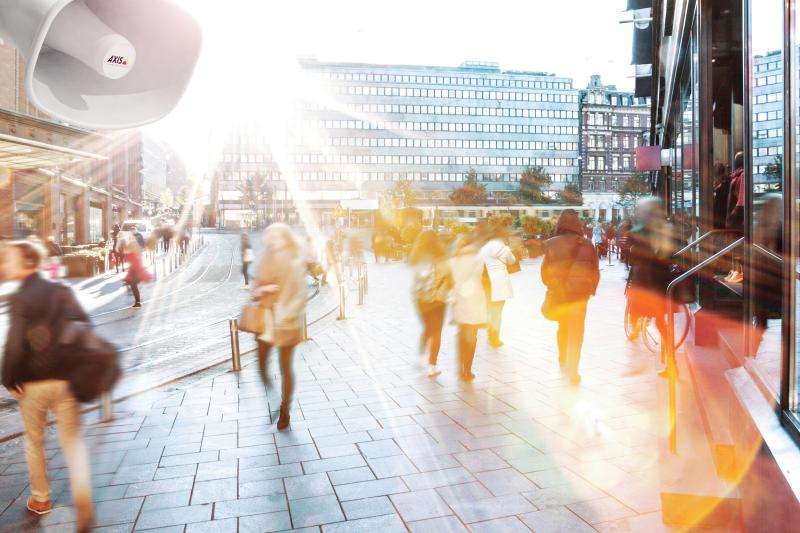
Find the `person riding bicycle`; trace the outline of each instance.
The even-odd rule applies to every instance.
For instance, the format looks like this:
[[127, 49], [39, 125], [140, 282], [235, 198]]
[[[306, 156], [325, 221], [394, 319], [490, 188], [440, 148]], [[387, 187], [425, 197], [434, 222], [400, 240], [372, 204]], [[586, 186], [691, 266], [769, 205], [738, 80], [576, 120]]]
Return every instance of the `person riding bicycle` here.
[[[666, 289], [672, 278], [671, 267], [673, 254], [675, 250], [674, 234], [671, 224], [667, 221], [663, 204], [659, 198], [651, 197], [640, 201], [637, 207], [637, 218], [639, 223], [628, 235], [630, 250], [630, 269], [626, 291], [630, 306], [631, 316], [654, 319], [655, 324], [663, 339], [666, 333]], [[666, 361], [667, 368], [658, 374], [663, 377], [668, 377], [677, 372], [672, 361]], [[662, 362], [665, 356], [664, 348], [665, 343], [661, 342]]]

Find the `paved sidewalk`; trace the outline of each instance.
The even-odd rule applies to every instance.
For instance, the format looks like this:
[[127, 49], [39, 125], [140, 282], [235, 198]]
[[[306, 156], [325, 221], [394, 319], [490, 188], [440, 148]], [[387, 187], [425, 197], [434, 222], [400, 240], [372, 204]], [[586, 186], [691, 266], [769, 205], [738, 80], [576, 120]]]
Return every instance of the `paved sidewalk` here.
[[[560, 377], [555, 352], [555, 325], [544, 320], [539, 311], [544, 292], [538, 277], [538, 262], [528, 262], [514, 278], [516, 298], [507, 304], [503, 334], [507, 344], [497, 351], [488, 349], [481, 334], [473, 384], [460, 383], [455, 376], [455, 328], [446, 326], [440, 362], [444, 372], [434, 380], [425, 376], [417, 350], [419, 324], [410, 302], [410, 270], [401, 263], [370, 265], [370, 286], [365, 305], [354, 309], [346, 322], [327, 319], [311, 330], [313, 340], [299, 347], [295, 359], [297, 386], [290, 431], [277, 432], [275, 425], [279, 394], [277, 360], [269, 361], [273, 381], [266, 393], [250, 357], [240, 375], [221, 369], [116, 404], [114, 423], [88, 426], [99, 531], [236, 532], [297, 530], [308, 531], [464, 531], [487, 532], [516, 531], [662, 531], [659, 491], [659, 434], [666, 430], [663, 393], [655, 378], [656, 358], [625, 340], [622, 327], [624, 269], [604, 266], [598, 296], [590, 303], [580, 387], [573, 387]], [[28, 480], [19, 438], [0, 447], [0, 531], [37, 531], [37, 523], [24, 508]], [[63, 458], [51, 437], [49, 457], [56, 509], [38, 523], [46, 531], [71, 531], [72, 514]]]

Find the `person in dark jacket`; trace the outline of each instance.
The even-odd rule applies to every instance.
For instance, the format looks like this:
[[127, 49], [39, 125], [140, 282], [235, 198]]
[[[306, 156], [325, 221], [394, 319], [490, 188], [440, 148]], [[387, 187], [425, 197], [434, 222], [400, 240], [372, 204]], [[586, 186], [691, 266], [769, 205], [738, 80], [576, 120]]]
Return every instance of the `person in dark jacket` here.
[[546, 241], [544, 258], [541, 270], [541, 276], [556, 310], [558, 325], [557, 337], [560, 367], [574, 385], [580, 383], [581, 378], [578, 370], [583, 338], [588, 299], [595, 294], [599, 279], [599, 269], [595, 249], [590, 240], [584, 237], [583, 227], [577, 213], [570, 208], [562, 212], [557, 222], [556, 235]]
[[[631, 268], [629, 273], [627, 294], [630, 304], [630, 313], [635, 317], [652, 318], [663, 339], [666, 333], [666, 289], [672, 278], [671, 267], [673, 263], [672, 255], [676, 250], [675, 232], [673, 227], [666, 219], [664, 207], [660, 199], [652, 197], [640, 201], [637, 207], [637, 214], [640, 224], [630, 232], [631, 243], [630, 260]], [[668, 369], [659, 373], [663, 377], [670, 377], [677, 369], [671, 366], [674, 361], [667, 361]], [[662, 360], [664, 360], [666, 343], [661, 341]]]
[[35, 244], [24, 242], [13, 242], [4, 248], [2, 256], [2, 270], [7, 280], [21, 281], [20, 289], [12, 297], [10, 322], [2, 365], [1, 383], [18, 402], [25, 430], [25, 452], [30, 478], [31, 494], [27, 501], [27, 509], [37, 514], [48, 514], [52, 508], [47, 476], [45, 441], [48, 414], [51, 410], [55, 417], [64, 456], [70, 475], [70, 486], [76, 513], [77, 531], [88, 531], [93, 516], [88, 452], [81, 438], [80, 419], [80, 406], [70, 388], [69, 382], [61, 377], [65, 363], [57, 349], [57, 338], [65, 320], [90, 321], [68, 287], [46, 280], [38, 274], [42, 253]]
[[735, 156], [734, 161], [734, 171], [730, 178], [726, 211], [726, 229], [736, 232], [739, 236], [744, 232], [744, 189], [745, 185], [744, 166], [744, 157], [742, 152], [738, 152]]
[[122, 263], [123, 254], [117, 251], [118, 237], [121, 231], [120, 224], [114, 224], [110, 233], [112, 241], [111, 253], [114, 260], [115, 268], [117, 273], [119, 273], [121, 266], [124, 272], [124, 266]]
[[[754, 266], [751, 270], [753, 281], [753, 343], [749, 355], [756, 356], [768, 325], [768, 320], [782, 319], [782, 293], [780, 289], [782, 277], [782, 263], [769, 256], [764, 252], [754, 247]], [[783, 229], [782, 225], [783, 205], [783, 196], [779, 193], [770, 193], [765, 195], [756, 215], [753, 235], [754, 243], [780, 257], [783, 257]]]
[[713, 194], [713, 229], [725, 229], [728, 210], [728, 199], [731, 179], [726, 166], [722, 163], [716, 163], [714, 166], [714, 175], [715, 182]]

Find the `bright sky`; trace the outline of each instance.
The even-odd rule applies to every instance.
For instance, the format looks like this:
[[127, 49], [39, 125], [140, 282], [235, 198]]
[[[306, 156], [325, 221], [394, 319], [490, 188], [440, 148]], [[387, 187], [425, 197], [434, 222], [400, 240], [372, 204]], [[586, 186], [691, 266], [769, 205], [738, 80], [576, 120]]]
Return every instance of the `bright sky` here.
[[221, 133], [240, 118], [260, 117], [264, 122], [275, 123], [286, 112], [286, 101], [300, 90], [308, 90], [296, 67], [297, 56], [313, 56], [326, 61], [364, 62], [456, 66], [465, 60], [496, 61], [502, 69], [545, 71], [573, 78], [575, 87], [584, 88], [591, 74], [601, 74], [604, 82], [616, 84], [621, 89], [632, 90], [631, 44], [632, 26], [618, 22], [631, 16], [623, 12], [626, 0], [342, 0], [179, 0], [201, 23], [204, 33], [203, 51], [192, 83], [176, 112], [145, 131], [172, 144], [182, 154], [190, 171], [205, 173], [209, 160], [209, 128]]

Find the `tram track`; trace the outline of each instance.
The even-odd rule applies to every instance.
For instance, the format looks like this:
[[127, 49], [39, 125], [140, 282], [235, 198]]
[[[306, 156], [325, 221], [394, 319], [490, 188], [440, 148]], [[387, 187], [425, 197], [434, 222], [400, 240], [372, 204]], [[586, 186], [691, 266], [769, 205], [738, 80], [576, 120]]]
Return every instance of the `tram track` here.
[[[215, 242], [215, 247], [214, 256], [205, 268], [192, 280], [164, 294], [142, 301], [143, 304], [149, 304], [167, 299], [185, 291], [200, 283], [212, 268], [217, 267], [216, 260], [219, 256], [222, 246], [219, 242]], [[239, 245], [234, 244], [231, 248], [230, 258], [227, 264], [228, 272], [224, 279], [213, 286], [183, 301], [188, 302], [193, 301], [218, 289], [228, 283], [233, 272], [233, 267], [235, 263], [235, 258]], [[125, 306], [120, 308], [102, 312], [89, 316], [93, 320], [104, 316], [108, 316], [126, 311], [130, 311], [130, 306]], [[129, 319], [130, 315], [116, 319], [99, 322], [94, 323], [98, 326], [105, 325]]]

